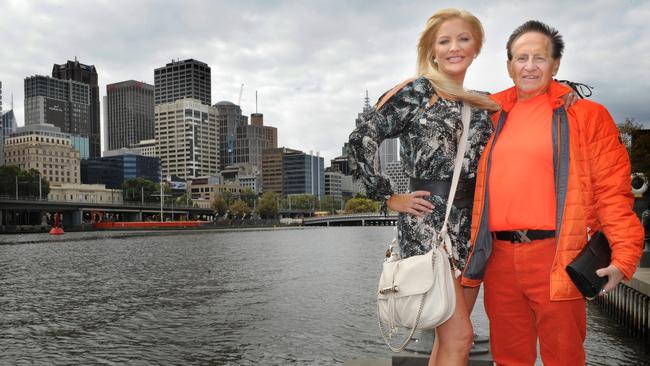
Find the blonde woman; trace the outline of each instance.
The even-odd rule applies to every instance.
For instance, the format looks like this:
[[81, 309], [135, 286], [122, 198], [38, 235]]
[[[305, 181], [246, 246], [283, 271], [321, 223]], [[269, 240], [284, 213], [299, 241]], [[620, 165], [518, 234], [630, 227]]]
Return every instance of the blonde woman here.
[[[482, 48], [484, 33], [480, 20], [465, 10], [445, 9], [432, 14], [419, 41], [418, 52], [417, 77], [404, 82], [382, 96], [375, 109], [364, 114], [363, 121], [350, 135], [350, 161], [354, 176], [365, 184], [368, 196], [384, 202], [384, 208], [399, 212], [398, 229], [398, 242], [403, 258], [428, 252], [430, 239], [441, 227], [445, 217], [446, 201], [450, 186], [459, 138], [462, 132], [461, 111], [463, 101], [472, 106], [472, 116], [469, 128], [468, 142], [457, 191], [449, 220], [449, 229], [452, 240], [452, 255], [461, 271], [467, 261], [474, 186], [478, 160], [493, 130], [490, 113], [499, 110], [499, 106], [484, 94], [465, 91], [463, 85], [467, 70]], [[463, 290], [456, 278], [456, 309], [451, 318], [436, 329], [436, 335], [429, 365], [466, 365], [473, 338], [473, 333], [469, 315], [479, 288]], [[398, 194], [393, 191], [389, 178], [380, 172], [378, 150], [382, 140], [398, 137], [402, 146], [401, 159], [404, 170], [410, 178], [410, 194]]]

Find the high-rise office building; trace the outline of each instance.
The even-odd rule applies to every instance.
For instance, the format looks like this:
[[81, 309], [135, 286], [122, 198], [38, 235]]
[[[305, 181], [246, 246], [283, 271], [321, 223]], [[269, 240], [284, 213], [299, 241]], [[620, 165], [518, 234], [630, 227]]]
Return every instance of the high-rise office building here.
[[344, 176], [341, 172], [335, 169], [327, 168], [324, 173], [325, 177], [325, 183], [324, 187], [325, 191], [325, 195], [333, 197], [340, 200], [342, 197], [342, 184]]
[[219, 146], [220, 156], [219, 169], [222, 170], [229, 166], [233, 165], [238, 161], [235, 157], [236, 152], [237, 132], [238, 126], [248, 123], [246, 116], [242, 116], [242, 112], [240, 106], [228, 101], [222, 101], [217, 103], [213, 106], [217, 112], [217, 121], [219, 128]]
[[397, 193], [407, 193], [409, 189], [409, 178], [404, 169], [401, 162], [397, 161], [395, 162], [386, 163], [384, 170], [384, 174], [388, 176], [392, 184], [392, 189]]
[[399, 145], [397, 137], [392, 139], [387, 139], [382, 142], [379, 149], [381, 169], [385, 171], [387, 166], [392, 163], [399, 162]]
[[[94, 65], [86, 65], [79, 62], [75, 58], [75, 61], [68, 61], [64, 64], [54, 64], [52, 71], [52, 77], [56, 79], [65, 80], [72, 80], [87, 85], [89, 92], [89, 118], [87, 122], [88, 126], [89, 152], [89, 157], [97, 157], [101, 156], [101, 142], [100, 119], [100, 101], [98, 81], [98, 75]], [[76, 133], [70, 130], [70, 133], [74, 134]]]
[[318, 155], [307, 154], [301, 151], [283, 147], [266, 149], [263, 154], [262, 169], [262, 188], [264, 192], [273, 192], [284, 195], [297, 194], [310, 194], [322, 197], [325, 193], [325, 182], [324, 159]]
[[162, 163], [163, 176], [175, 175], [183, 179], [214, 175], [218, 173], [219, 152], [218, 147], [218, 128], [215, 108], [204, 104], [199, 99], [183, 99], [173, 102], [156, 105], [154, 113], [155, 127], [155, 138], [158, 144], [158, 154]]
[[193, 98], [199, 100], [202, 104], [211, 105], [211, 69], [207, 64], [193, 59], [173, 61], [164, 66], [154, 70], [154, 96], [156, 105], [166, 103], [174, 102], [180, 99], [187, 98]]
[[307, 154], [300, 151], [298, 152], [290, 152], [284, 154], [282, 163], [283, 195], [300, 194], [309, 194], [322, 197], [325, 193], [325, 188], [324, 159], [318, 155]]
[[247, 116], [242, 116], [240, 107], [231, 102], [223, 101], [214, 105], [217, 111], [217, 120], [219, 125], [220, 171], [229, 166], [244, 164], [251, 164], [256, 166], [261, 169], [263, 152], [264, 150], [277, 147], [277, 128], [269, 126], [264, 126], [263, 114], [259, 113], [255, 113], [251, 115], [251, 122], [249, 125]]
[[16, 119], [13, 110], [9, 110], [7, 111], [0, 111], [0, 166], [4, 165], [4, 143], [5, 137], [7, 137], [14, 133], [17, 127]]
[[253, 113], [251, 116], [251, 123], [242, 128], [246, 130], [241, 142], [238, 147], [244, 156], [248, 156], [248, 162], [261, 168], [263, 151], [269, 148], [277, 148], [277, 129], [278, 128], [264, 125], [263, 113]]
[[263, 150], [262, 169], [262, 188], [263, 192], [274, 192], [281, 195], [283, 193], [282, 189], [283, 183], [283, 157], [285, 153], [295, 152], [296, 153], [300, 153], [300, 151], [281, 147], [279, 148], [274, 148]]
[[25, 98], [24, 109], [25, 126], [49, 124], [56, 126], [64, 133], [69, 133], [72, 142], [72, 146], [79, 150], [82, 158], [91, 157], [90, 140], [92, 133], [90, 123], [90, 90], [88, 85], [72, 80], [62, 80], [38, 75], [25, 78], [24, 83]]
[[0, 111], [2, 111], [2, 83], [0, 80]]
[[113, 150], [128, 147], [141, 141], [153, 139], [154, 135], [154, 86], [149, 84], [132, 80], [106, 85], [106, 112], [107, 150]]
[[[387, 164], [392, 163], [399, 161], [399, 143], [397, 138], [384, 140], [380, 145], [379, 154], [379, 158], [382, 170], [386, 169]], [[372, 110], [373, 108], [370, 104], [370, 100], [368, 96], [368, 91], [366, 91], [366, 96], [364, 100], [364, 104], [362, 112], [359, 113], [355, 121], [355, 125], [358, 127], [362, 122], [361, 116], [366, 113]]]

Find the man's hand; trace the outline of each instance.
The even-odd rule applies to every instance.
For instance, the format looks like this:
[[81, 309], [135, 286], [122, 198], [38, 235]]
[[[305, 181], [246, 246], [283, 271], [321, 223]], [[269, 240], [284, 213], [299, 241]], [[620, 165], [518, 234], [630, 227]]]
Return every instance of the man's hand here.
[[611, 264], [607, 267], [603, 268], [597, 270], [596, 273], [599, 277], [603, 277], [608, 276], [608, 280], [607, 282], [601, 291], [601, 295], [614, 289], [624, 277], [623, 273], [616, 267]]
[[408, 194], [393, 194], [386, 202], [389, 209], [397, 212], [406, 213], [417, 216], [423, 216], [432, 212], [433, 206], [430, 202], [420, 197], [425, 197], [430, 196], [430, 192], [424, 191], [416, 191]]

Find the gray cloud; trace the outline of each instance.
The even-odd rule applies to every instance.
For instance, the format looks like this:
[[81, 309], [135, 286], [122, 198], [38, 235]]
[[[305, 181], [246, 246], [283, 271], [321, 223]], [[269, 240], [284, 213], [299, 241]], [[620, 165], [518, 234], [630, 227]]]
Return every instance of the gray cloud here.
[[18, 1], [0, 1], [0, 33], [2, 37], [0, 80], [3, 84], [3, 104], [8, 108], [10, 93], [14, 94], [15, 107], [19, 121], [23, 120], [23, 78], [36, 74], [50, 74], [53, 63], [62, 63], [77, 56], [80, 62], [96, 65], [103, 95], [106, 84], [131, 79], [153, 83], [153, 69], [174, 59], [195, 58], [211, 65], [213, 103], [222, 100], [237, 101], [240, 85], [245, 84], [242, 105], [245, 114], [255, 112], [255, 90], [259, 90], [259, 111], [265, 114], [266, 123], [279, 128], [279, 144], [308, 151], [319, 151], [328, 160], [339, 154], [359, 112], [367, 89], [373, 102], [386, 90], [414, 73], [417, 39], [428, 17], [437, 9], [449, 6], [463, 7], [477, 15], [484, 23], [487, 39], [482, 53], [468, 73], [466, 87], [494, 92], [511, 86], [505, 67], [505, 41], [513, 28], [529, 19], [538, 19], [558, 28], [565, 38], [567, 46], [559, 77], [580, 81], [595, 86], [593, 99], [607, 106], [616, 121], [630, 117], [650, 122], [650, 109], [646, 108], [650, 83], [647, 72], [650, 67], [650, 32], [645, 25], [650, 16], [650, 3], [642, 1], [534, 2], [495, 1], [491, 2], [369, 1], [350, 2], [340, 1], [182, 1]]

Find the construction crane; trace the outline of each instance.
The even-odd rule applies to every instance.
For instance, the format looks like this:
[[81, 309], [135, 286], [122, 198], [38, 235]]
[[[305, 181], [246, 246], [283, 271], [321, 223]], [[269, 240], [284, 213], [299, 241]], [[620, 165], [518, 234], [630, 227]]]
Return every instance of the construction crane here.
[[242, 83], [240, 87], [240, 89], [238, 101], [238, 104], [241, 108], [241, 101], [243, 92], [244, 84]]

